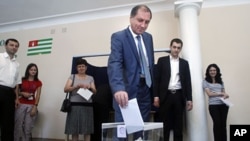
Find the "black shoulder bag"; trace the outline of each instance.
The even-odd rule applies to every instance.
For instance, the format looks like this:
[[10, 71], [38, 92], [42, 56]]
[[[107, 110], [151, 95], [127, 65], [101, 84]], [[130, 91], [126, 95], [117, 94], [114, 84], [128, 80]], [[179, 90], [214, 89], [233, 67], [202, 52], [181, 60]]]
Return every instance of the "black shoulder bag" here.
[[[70, 112], [71, 111], [71, 107], [70, 96], [71, 92], [67, 92], [64, 100], [63, 101], [60, 111], [63, 112]], [[75, 73], [73, 76], [72, 85], [70, 86], [73, 86], [75, 77]]]

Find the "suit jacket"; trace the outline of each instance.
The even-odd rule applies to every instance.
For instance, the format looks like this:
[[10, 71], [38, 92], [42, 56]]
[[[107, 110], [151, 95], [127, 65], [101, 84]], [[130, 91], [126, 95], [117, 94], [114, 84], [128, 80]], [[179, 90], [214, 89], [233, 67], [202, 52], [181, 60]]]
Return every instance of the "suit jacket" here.
[[[154, 95], [155, 97], [159, 97], [160, 101], [160, 104], [165, 102], [167, 98], [167, 96], [168, 86], [170, 81], [171, 73], [170, 56], [166, 56], [158, 59], [156, 71], [157, 71], [155, 74], [155, 79], [154, 83], [155, 83]], [[182, 89], [182, 94], [183, 98], [182, 100], [184, 104], [187, 101], [192, 101], [192, 92], [191, 81], [189, 65], [187, 61], [181, 58], [179, 60], [179, 72], [181, 85]]]
[[[125, 91], [128, 93], [129, 99], [135, 98], [137, 94], [138, 88], [138, 86], [140, 82], [140, 78], [141, 70], [139, 57], [136, 45], [133, 37], [129, 29], [130, 28], [127, 28], [123, 30], [112, 34], [111, 39], [111, 52], [108, 61], [108, 67], [107, 69], [110, 87], [113, 94], [118, 91]], [[153, 81], [153, 74], [154, 58], [153, 43], [151, 34], [144, 32], [142, 36], [145, 46], [148, 58], [150, 71], [152, 79]]]

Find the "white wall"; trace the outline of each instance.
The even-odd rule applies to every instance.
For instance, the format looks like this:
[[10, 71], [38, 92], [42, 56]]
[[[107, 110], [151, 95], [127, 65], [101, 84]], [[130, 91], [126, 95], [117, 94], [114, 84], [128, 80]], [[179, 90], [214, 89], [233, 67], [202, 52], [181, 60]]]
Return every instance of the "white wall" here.
[[[225, 84], [226, 91], [230, 96], [230, 100], [233, 102], [234, 106], [229, 109], [228, 120], [228, 134], [229, 132], [229, 124], [249, 124], [250, 115], [249, 102], [250, 95], [249, 94], [249, 84], [250, 77], [249, 73], [250, 69], [249, 53], [250, 49], [249, 43], [250, 31], [250, 14], [246, 14], [250, 12], [250, 4], [244, 5], [225, 7], [212, 8], [202, 9], [200, 17], [201, 48], [202, 50], [203, 68], [204, 74], [207, 66], [211, 63], [217, 63], [221, 69], [222, 75], [223, 80]], [[212, 121], [208, 113], [208, 121], [210, 140], [212, 140]]]
[[[80, 22], [39, 28], [29, 29], [0, 33], [0, 39], [6, 39], [10, 37], [17, 38], [21, 45], [18, 52], [18, 60], [21, 64], [21, 74], [23, 75], [27, 64], [33, 62], [37, 64], [39, 68], [39, 76], [43, 83], [41, 99], [39, 105], [39, 116], [33, 135], [35, 137], [64, 139], [64, 133], [65, 114], [59, 111], [64, 96], [63, 88], [68, 77], [71, 71], [72, 56], [76, 56], [90, 54], [109, 53], [110, 49], [110, 37], [113, 32], [126, 28], [129, 23], [129, 15], [125, 16], [106, 18]], [[250, 66], [247, 55], [250, 50], [249, 46], [247, 42], [250, 36], [250, 18], [248, 13], [250, 12], [250, 5], [239, 5], [226, 7], [208, 8], [202, 9], [199, 18], [201, 40], [202, 60], [204, 73], [208, 64], [212, 63], [216, 63], [220, 66], [227, 91], [230, 95], [230, 100], [236, 105], [229, 110], [228, 125], [233, 124], [249, 124], [250, 115], [249, 105], [247, 101], [250, 97], [248, 93], [250, 89], [247, 82], [250, 79], [248, 74]], [[179, 36], [178, 21], [174, 16], [174, 11], [164, 11], [160, 12], [153, 12], [153, 18], [149, 26], [148, 32], [153, 33], [155, 49], [168, 48], [171, 39]], [[28, 41], [35, 39], [47, 38], [47, 37], [53, 38], [52, 53], [45, 55], [27, 56]], [[107, 62], [107, 57], [102, 57], [98, 58], [91, 58], [87, 59], [90, 63], [102, 66], [106, 66]], [[212, 122], [209, 114], [207, 114], [209, 126], [209, 140], [212, 141], [213, 137], [212, 132]], [[159, 56], [165, 55], [165, 53], [156, 53], [155, 62]], [[0, 47], [0, 52], [4, 52], [4, 47]]]

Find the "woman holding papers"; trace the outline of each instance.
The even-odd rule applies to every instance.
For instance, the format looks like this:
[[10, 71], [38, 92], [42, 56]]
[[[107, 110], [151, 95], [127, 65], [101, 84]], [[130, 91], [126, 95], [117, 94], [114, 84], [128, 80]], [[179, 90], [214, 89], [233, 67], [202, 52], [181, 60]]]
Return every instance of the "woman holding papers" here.
[[214, 141], [227, 141], [227, 131], [226, 126], [228, 111], [229, 107], [221, 100], [221, 98], [225, 99], [229, 97], [227, 93], [225, 93], [225, 90], [224, 85], [222, 80], [220, 71], [219, 67], [215, 64], [210, 64], [207, 68], [206, 70], [205, 79], [203, 82], [203, 87], [205, 91], [209, 98], [209, 110], [211, 117], [213, 121], [213, 125]]
[[[84, 141], [90, 141], [90, 134], [92, 134], [94, 130], [93, 115], [92, 99], [86, 98], [88, 97], [90, 93], [95, 94], [96, 92], [96, 88], [94, 82], [94, 80], [92, 76], [86, 74], [87, 66], [87, 61], [81, 58], [76, 61], [76, 66], [77, 74], [75, 74], [71, 75], [67, 81], [65, 86], [64, 89], [65, 92], [70, 92], [70, 100], [72, 104], [71, 111], [72, 112], [67, 113], [66, 123], [65, 130], [65, 134], [69, 134], [72, 135], [72, 141], [78, 141], [79, 139], [79, 134], [83, 134], [84, 136]], [[87, 96], [84, 95], [86, 94]]]

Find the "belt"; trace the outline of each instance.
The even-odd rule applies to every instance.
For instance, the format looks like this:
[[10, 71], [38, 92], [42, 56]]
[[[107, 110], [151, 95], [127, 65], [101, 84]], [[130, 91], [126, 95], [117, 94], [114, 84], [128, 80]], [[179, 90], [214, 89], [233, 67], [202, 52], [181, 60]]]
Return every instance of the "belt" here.
[[71, 102], [71, 106], [93, 106], [93, 103], [81, 102]]
[[145, 78], [145, 75], [144, 74], [140, 74], [140, 78]]
[[1, 85], [0, 84], [0, 89], [9, 90], [13, 90], [15, 89], [7, 86]]
[[169, 89], [168, 92], [172, 94], [175, 94], [181, 92], [181, 89]]

